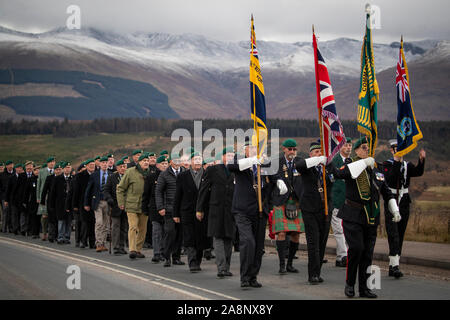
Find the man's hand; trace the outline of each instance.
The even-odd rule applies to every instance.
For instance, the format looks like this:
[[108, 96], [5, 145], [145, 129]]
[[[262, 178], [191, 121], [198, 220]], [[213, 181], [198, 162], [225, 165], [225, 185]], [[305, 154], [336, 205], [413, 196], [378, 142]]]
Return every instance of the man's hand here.
[[202, 221], [204, 215], [203, 212], [196, 212], [196, 218], [200, 221]]
[[86, 211], [90, 211], [90, 206], [84, 206], [84, 210]]
[[419, 159], [422, 163], [423, 161], [426, 157], [426, 153], [424, 149], [421, 149], [419, 153]]
[[74, 206], [73, 211], [78, 211], [78, 208], [75, 208]]
[[36, 200], [37, 203], [40, 204], [40, 200]]
[[5, 201], [4, 203], [6, 208], [7, 206], [8, 208], [8, 202]]
[[180, 223], [180, 218], [178, 217], [173, 217], [174, 222], [176, 223]]
[[165, 209], [162, 209], [157, 212], [162, 216], [165, 216], [166, 212]]

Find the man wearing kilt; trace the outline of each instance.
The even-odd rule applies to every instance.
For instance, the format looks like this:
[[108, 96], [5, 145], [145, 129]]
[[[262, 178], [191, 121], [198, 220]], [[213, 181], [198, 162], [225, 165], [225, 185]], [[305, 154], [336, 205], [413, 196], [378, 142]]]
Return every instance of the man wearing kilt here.
[[[283, 180], [289, 191], [281, 196], [278, 188], [274, 188], [272, 194], [273, 214], [272, 233], [276, 234], [276, 246], [278, 253], [280, 265], [279, 274], [286, 274], [287, 272], [298, 273], [297, 269], [293, 267], [292, 262], [299, 245], [299, 233], [304, 231], [304, 226], [299, 204], [303, 191], [302, 179], [300, 173], [295, 169], [294, 162], [297, 152], [297, 144], [295, 140], [291, 139], [287, 139], [282, 143], [283, 156], [279, 158], [278, 178]], [[285, 260], [286, 256], [286, 247], [289, 246], [287, 265]], [[285, 235], [290, 235], [289, 245]]]

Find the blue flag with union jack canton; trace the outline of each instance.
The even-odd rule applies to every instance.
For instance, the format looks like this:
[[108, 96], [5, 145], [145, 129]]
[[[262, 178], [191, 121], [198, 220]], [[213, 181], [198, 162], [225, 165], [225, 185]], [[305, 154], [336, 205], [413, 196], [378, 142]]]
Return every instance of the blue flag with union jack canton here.
[[417, 146], [417, 141], [423, 138], [420, 128], [417, 123], [412, 105], [410, 91], [408, 70], [403, 49], [403, 41], [402, 39], [400, 48], [399, 59], [396, 70], [396, 78], [397, 100], [398, 107], [397, 124], [397, 152], [395, 156], [400, 157], [406, 154], [412, 150]]
[[335, 100], [326, 64], [317, 46], [315, 34], [313, 34], [313, 43], [315, 62], [316, 83], [318, 90], [318, 103], [319, 113], [322, 118], [323, 146], [323, 155], [327, 157], [327, 163], [331, 162], [333, 158], [339, 151], [346, 140], [342, 125], [338, 116], [335, 104]]

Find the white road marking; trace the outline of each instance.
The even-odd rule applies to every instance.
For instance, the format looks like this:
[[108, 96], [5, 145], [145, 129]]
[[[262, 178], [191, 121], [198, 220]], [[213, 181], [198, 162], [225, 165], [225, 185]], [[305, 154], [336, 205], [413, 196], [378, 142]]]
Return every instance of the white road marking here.
[[[31, 246], [40, 251], [49, 254], [53, 254], [53, 255], [71, 259], [96, 266], [102, 268], [125, 275], [163, 287], [192, 297], [195, 299], [204, 300], [209, 300], [209, 298], [192, 293], [188, 291], [171, 286], [160, 282], [162, 280], [182, 286], [228, 299], [233, 300], [239, 300], [238, 298], [227, 295], [180, 281], [167, 278], [162, 276], [126, 266], [95, 258], [74, 253], [68, 252], [39, 245], [14, 239], [7, 238], [0, 236], [0, 241], [11, 244], [19, 245], [29, 249]], [[157, 279], [152, 280], [142, 277], [123, 271], [93, 262], [95, 261], [121, 268], [136, 272], [152, 277]], [[80, 258], [87, 259], [88, 261], [80, 259]]]

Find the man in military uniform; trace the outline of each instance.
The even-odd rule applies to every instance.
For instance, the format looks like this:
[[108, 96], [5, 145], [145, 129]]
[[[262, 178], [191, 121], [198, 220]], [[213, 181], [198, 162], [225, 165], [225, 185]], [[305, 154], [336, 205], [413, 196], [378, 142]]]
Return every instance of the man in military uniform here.
[[[152, 218], [153, 216], [149, 214], [149, 216], [147, 224], [147, 231], [145, 239], [144, 246], [146, 248], [152, 249], [153, 247], [153, 242], [152, 235], [153, 231], [152, 224]], [[148, 153], [149, 163], [149, 170], [148, 179], [155, 176], [157, 170], [156, 164], [157, 160], [156, 155], [153, 151]]]
[[63, 173], [55, 177], [50, 193], [49, 199], [51, 199], [50, 207], [54, 208], [57, 221], [57, 227], [58, 231], [57, 242], [59, 244], [70, 244], [71, 226], [72, 218], [72, 214], [71, 209], [67, 207], [68, 204], [67, 199], [69, 195], [70, 189], [72, 185], [71, 182], [72, 178], [71, 174], [72, 168], [69, 162], [62, 162], [61, 166]]
[[[345, 181], [341, 179], [337, 179], [333, 185], [332, 190], [332, 197], [333, 209], [332, 213], [331, 224], [336, 243], [336, 261], [335, 265], [338, 267], [346, 267], [347, 263], [347, 248], [342, 227], [342, 221], [337, 215], [345, 200]], [[339, 151], [339, 153], [333, 158], [332, 162], [335, 168], [339, 168], [346, 163], [352, 162], [351, 161], [350, 157], [352, 149], [352, 143], [351, 138], [347, 137], [345, 142]]]
[[42, 193], [47, 176], [54, 174], [54, 167], [56, 162], [54, 157], [49, 157], [46, 161], [46, 166], [40, 170], [37, 182], [36, 193], [37, 202], [39, 205], [38, 213], [41, 217], [42, 234], [42, 240], [45, 241], [48, 239], [48, 212], [46, 206], [41, 203], [41, 199]]
[[339, 210], [338, 217], [342, 219], [345, 238], [348, 245], [347, 260], [348, 258], [346, 283], [344, 292], [347, 297], [354, 297], [355, 294], [354, 287], [358, 273], [359, 289], [360, 297], [375, 298], [378, 296], [370, 290], [367, 285], [367, 281], [368, 277], [367, 270], [372, 263], [372, 259], [377, 233], [377, 227], [379, 223], [379, 205], [380, 193], [388, 204], [389, 209], [393, 215], [393, 220], [396, 222], [400, 221], [400, 215], [394, 196], [386, 184], [384, 176], [375, 166], [375, 160], [368, 156], [368, 138], [362, 137], [355, 143], [354, 148], [356, 155], [349, 164], [344, 165], [340, 168], [335, 170], [335, 175], [337, 179], [345, 179], [346, 185], [346, 198], [343, 207]]
[[107, 155], [108, 159], [108, 164], [107, 169], [110, 173], [114, 173], [116, 171], [115, 160], [114, 156], [113, 154], [109, 154]]
[[[283, 180], [289, 191], [281, 196], [278, 188], [274, 189], [272, 195], [272, 203], [274, 207], [272, 229], [272, 233], [276, 234], [276, 246], [279, 258], [279, 274], [286, 274], [287, 272], [298, 273], [297, 269], [293, 267], [292, 263], [299, 246], [299, 238], [300, 232], [304, 231], [304, 227], [299, 204], [303, 191], [302, 179], [300, 174], [296, 169], [294, 163], [294, 159], [297, 153], [297, 142], [292, 139], [288, 139], [283, 142], [282, 147], [283, 155], [279, 158], [278, 177]], [[286, 267], [286, 247], [289, 246], [287, 265]], [[289, 245], [287, 242], [286, 235], [290, 236]]]
[[7, 189], [6, 200], [5, 205], [10, 207], [11, 221], [12, 231], [16, 236], [20, 231], [20, 218], [22, 203], [22, 197], [19, 191], [22, 184], [18, 181], [23, 179], [22, 175], [24, 171], [23, 168], [23, 164], [17, 164], [14, 166], [15, 172], [9, 179]]
[[[235, 174], [235, 186], [233, 198], [232, 211], [234, 215], [239, 235], [240, 268], [241, 288], [246, 288], [250, 287], [259, 288], [263, 285], [257, 281], [257, 277], [261, 264], [261, 260], [264, 250], [264, 240], [268, 214], [270, 206], [270, 196], [271, 184], [275, 183], [276, 175], [265, 175], [261, 172], [261, 191], [263, 207], [263, 212], [259, 214], [257, 190], [257, 165], [261, 164], [256, 154], [258, 149], [253, 145], [251, 140], [247, 139], [244, 148], [245, 158], [238, 160], [236, 156], [234, 162], [227, 164], [227, 169]], [[282, 195], [287, 192], [287, 187], [281, 179], [277, 179], [276, 183]]]
[[61, 168], [62, 161], [55, 164], [54, 170], [54, 174], [49, 175], [46, 179], [44, 185], [41, 197], [41, 202], [43, 205], [47, 205], [48, 219], [48, 238], [49, 242], [54, 242], [57, 238], [58, 234], [57, 233], [58, 222], [54, 205], [55, 203], [53, 200], [55, 194], [51, 192], [53, 188], [55, 178], [62, 173], [62, 166]]
[[400, 158], [395, 156], [397, 149], [397, 139], [390, 140], [391, 151], [393, 157], [383, 163], [383, 172], [386, 178], [386, 181], [391, 191], [396, 198], [399, 206], [400, 214], [402, 219], [398, 222], [392, 222], [392, 213], [386, 209], [388, 207], [385, 203], [385, 218], [386, 230], [388, 236], [389, 250], [389, 275], [399, 279], [403, 274], [399, 269], [399, 262], [401, 254], [403, 241], [409, 218], [409, 208], [411, 201], [408, 190], [411, 177], [418, 177], [423, 175], [426, 153], [422, 148], [419, 153], [419, 160], [416, 166], [411, 163], [403, 160], [403, 157]]
[[303, 194], [300, 200], [300, 206], [305, 227], [308, 253], [308, 280], [310, 284], [315, 285], [324, 281], [321, 275], [321, 269], [330, 227], [331, 203], [331, 192], [333, 179], [332, 174], [333, 165], [329, 164], [325, 169], [328, 212], [325, 212], [325, 188], [323, 178], [323, 173], [324, 167], [321, 165], [326, 165], [327, 158], [322, 155], [320, 141], [315, 141], [310, 144], [310, 158], [304, 159], [297, 157], [294, 159], [296, 169], [302, 174], [303, 188]]
[[11, 222], [10, 207], [6, 204], [7, 202], [6, 198], [7, 192], [8, 182], [11, 176], [15, 173], [13, 161], [7, 160], [5, 163], [5, 168], [0, 174], [0, 199], [3, 213], [2, 222], [2, 232], [7, 232], [12, 230], [11, 226]]
[[135, 167], [138, 163], [138, 159], [139, 159], [143, 152], [143, 150], [141, 150], [137, 149], [132, 152], [132, 160], [131, 162], [127, 164], [127, 168]]

